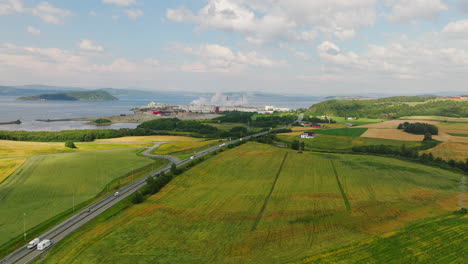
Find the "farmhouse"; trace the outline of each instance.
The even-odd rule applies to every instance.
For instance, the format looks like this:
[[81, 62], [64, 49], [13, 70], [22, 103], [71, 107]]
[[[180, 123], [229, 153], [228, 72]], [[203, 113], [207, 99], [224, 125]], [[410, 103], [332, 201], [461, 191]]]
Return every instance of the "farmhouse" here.
[[300, 138], [307, 139], [311, 138], [315, 138], [315, 134], [310, 132], [305, 132], [301, 134], [300, 137]]

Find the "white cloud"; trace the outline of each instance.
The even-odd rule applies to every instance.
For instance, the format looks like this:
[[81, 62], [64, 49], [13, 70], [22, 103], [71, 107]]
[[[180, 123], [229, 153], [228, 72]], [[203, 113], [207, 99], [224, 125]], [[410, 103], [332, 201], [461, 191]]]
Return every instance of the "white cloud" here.
[[31, 8], [27, 8], [23, 6], [22, 0], [0, 0], [0, 15], [6, 15], [18, 13], [28, 13], [36, 16], [40, 18], [44, 21], [48, 23], [55, 24], [61, 24], [64, 18], [72, 15], [72, 12], [66, 9], [61, 9], [54, 6], [48, 2], [43, 2], [39, 3], [36, 7]]
[[142, 10], [138, 9], [128, 9], [126, 10], [125, 11], [125, 12], [130, 19], [138, 19], [136, 18], [140, 17], [144, 15], [144, 12]]
[[455, 21], [457, 22], [452, 22], [448, 24], [444, 27], [442, 31], [443, 33], [456, 34], [460, 36], [461, 37], [466, 37], [466, 34], [468, 34], [468, 19], [464, 19], [466, 20]]
[[419, 20], [432, 19], [436, 17], [442, 12], [447, 10], [449, 8], [440, 0], [387, 0], [387, 5], [392, 9], [388, 17], [391, 21], [403, 23], [413, 23]]
[[215, 44], [208, 44], [195, 47], [176, 45], [171, 49], [175, 52], [180, 52], [197, 57], [198, 61], [184, 64], [180, 67], [182, 71], [204, 72], [236, 72], [244, 70], [247, 67], [260, 67], [269, 68], [285, 66], [288, 64], [284, 61], [276, 61], [261, 55], [254, 51], [243, 52], [239, 51], [234, 53], [229, 47]]
[[101, 45], [99, 45], [90, 40], [84, 39], [82, 39], [77, 45], [78, 48], [82, 50], [89, 51], [96, 51], [100, 52], [105, 50], [104, 49]]
[[24, 11], [24, 8], [21, 0], [2, 0], [4, 1], [0, 1], [0, 15], [5, 15], [17, 13], [20, 13]]
[[330, 0], [326, 1], [292, 0], [209, 0], [207, 5], [200, 9], [196, 14], [186, 7], [182, 6], [176, 9], [167, 9], [166, 16], [171, 21], [197, 24], [202, 29], [213, 29], [236, 32], [245, 35], [247, 41], [256, 44], [261, 44], [274, 41], [313, 41], [318, 33], [329, 34], [342, 39], [353, 37], [361, 29], [373, 25], [376, 18], [375, 11], [375, 0]]
[[317, 50], [319, 55], [323, 61], [328, 73], [333, 72], [334, 75], [342, 77], [349, 80], [384, 76], [391, 79], [403, 79], [426, 80], [459, 78], [466, 75], [468, 68], [468, 52], [460, 48], [448, 48], [440, 45], [439, 40], [431, 42], [427, 41], [425, 45], [421, 45], [418, 41], [403, 39], [383, 46], [373, 45], [369, 45], [366, 51], [359, 55], [353, 52], [344, 52], [335, 44], [327, 41], [318, 46]]
[[35, 35], [40, 35], [41, 33], [41, 31], [40, 30], [35, 28], [31, 26], [28, 26], [26, 30], [27, 32], [32, 34]]
[[31, 9], [32, 14], [33, 14], [39, 17], [44, 21], [48, 23], [55, 24], [59, 24], [61, 23], [63, 18], [73, 15], [72, 14], [70, 10], [57, 8], [47, 2], [43, 2]]
[[132, 5], [137, 3], [137, 1], [135, 0], [102, 0], [103, 3], [109, 4], [113, 4], [121, 6], [127, 6]]

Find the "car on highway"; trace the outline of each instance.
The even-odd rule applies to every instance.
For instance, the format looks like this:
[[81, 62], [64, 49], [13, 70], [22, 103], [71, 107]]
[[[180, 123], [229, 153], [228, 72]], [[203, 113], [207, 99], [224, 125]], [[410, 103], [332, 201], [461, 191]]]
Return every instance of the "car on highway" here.
[[219, 147], [223, 147], [227, 144], [225, 143], [221, 144], [220, 143]]
[[47, 249], [52, 243], [52, 241], [48, 239], [45, 239], [43, 240], [37, 244], [37, 250], [41, 250], [40, 251]]
[[30, 249], [32, 249], [37, 246], [37, 245], [40, 241], [40, 238], [36, 238], [34, 239], [27, 244], [27, 248]]
[[190, 160], [193, 160], [194, 158], [194, 156], [192, 156], [191, 155]]
[[114, 197], [118, 197], [120, 194], [118, 191], [114, 193]]

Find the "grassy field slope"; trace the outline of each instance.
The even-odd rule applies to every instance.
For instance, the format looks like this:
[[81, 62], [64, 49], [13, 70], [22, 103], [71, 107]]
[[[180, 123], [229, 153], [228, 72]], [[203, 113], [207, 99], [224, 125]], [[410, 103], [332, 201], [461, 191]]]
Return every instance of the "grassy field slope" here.
[[131, 148], [138, 148], [151, 146], [150, 143], [141, 142], [119, 143], [106, 143], [84, 142], [76, 142], [77, 149], [66, 148], [63, 142], [32, 142], [16, 141], [0, 140], [0, 158], [19, 157], [37, 155], [43, 155], [59, 153], [66, 153], [112, 149]]
[[223, 140], [208, 140], [206, 141], [183, 142], [170, 143], [164, 144], [153, 150], [152, 154], [163, 155], [179, 155], [192, 154], [194, 153], [212, 146], [221, 144]]
[[[175, 179], [159, 193], [143, 203], [101, 220], [92, 222], [53, 248], [43, 263], [284, 263], [302, 260], [307, 257], [373, 238], [391, 231], [395, 231], [411, 222], [448, 213], [456, 208], [460, 175], [438, 169], [382, 157], [330, 154], [299, 153], [256, 143], [250, 143], [222, 153], [194, 167]], [[415, 243], [412, 249], [424, 255], [426, 248]], [[345, 200], [349, 201], [350, 211], [346, 210]], [[387, 248], [390, 255], [394, 248]], [[336, 176], [332, 167], [336, 166]]]
[[73, 203], [73, 195], [76, 205], [93, 197], [105, 188], [106, 184], [134, 169], [142, 167], [152, 162], [151, 159], [136, 156], [137, 149], [126, 149], [95, 152], [72, 153], [57, 155], [31, 157], [4, 182], [0, 186], [0, 244], [4, 243], [13, 237], [22, 233], [23, 229], [23, 213], [26, 213], [26, 228], [28, 229], [72, 207]]
[[366, 132], [367, 128], [341, 128], [337, 129], [324, 129], [316, 130], [315, 133], [319, 134], [335, 136], [339, 136], [358, 137], [362, 135], [362, 134]]

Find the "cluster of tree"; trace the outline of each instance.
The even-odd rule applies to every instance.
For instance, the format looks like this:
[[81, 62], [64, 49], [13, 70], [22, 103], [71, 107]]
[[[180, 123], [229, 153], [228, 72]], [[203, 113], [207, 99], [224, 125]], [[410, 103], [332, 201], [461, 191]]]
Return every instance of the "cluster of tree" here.
[[336, 123], [336, 121], [330, 118], [322, 118], [324, 119], [315, 116], [313, 117], [305, 117], [304, 116], [303, 121], [313, 123]]
[[98, 139], [114, 138], [128, 136], [141, 136], [163, 134], [165, 133], [157, 133], [151, 130], [139, 128], [135, 129], [128, 129], [124, 128], [122, 129], [101, 129], [79, 130], [68, 130], [52, 132], [38, 131], [0, 131], [0, 139], [6, 140], [25, 141], [57, 142], [73, 141], [76, 142], [89, 142]]
[[193, 132], [203, 134], [213, 134], [219, 131], [217, 128], [209, 125], [203, 124], [197, 121], [190, 120], [190, 121], [179, 120], [178, 118], [164, 118], [162, 119], [158, 119], [145, 122], [137, 126], [137, 128], [153, 130], [168, 131], [172, 131]]
[[303, 141], [295, 140], [291, 143], [291, 148], [294, 150], [303, 151], [305, 148], [305, 143]]
[[[350, 116], [354, 117], [381, 118], [387, 117], [396, 118], [404, 116], [419, 115], [423, 115], [432, 116], [430, 115], [457, 117], [468, 117], [468, 101], [440, 100], [433, 100], [437, 98], [432, 96], [427, 97], [417, 96], [409, 96], [405, 97], [392, 97], [369, 100], [338, 100], [334, 99], [321, 102], [312, 106], [309, 111], [318, 115], [330, 115], [346, 117]], [[408, 104], [408, 102], [424, 102], [419, 104]]]
[[292, 124], [296, 119], [297, 121], [297, 116], [293, 115], [286, 115], [282, 116], [276, 115], [268, 115], [264, 116], [259, 116], [253, 120], [252, 119], [251, 125], [254, 127], [258, 127], [262, 128], [269, 127], [273, 127]]
[[73, 141], [66, 141], [65, 143], [65, 147], [75, 149], [73, 148], [77, 148]]
[[283, 128], [281, 129], [276, 129], [271, 131], [272, 134], [285, 133], [289, 133], [293, 131], [289, 128]]
[[431, 124], [418, 122], [414, 123], [404, 122], [405, 123], [401, 123], [398, 125], [398, 129], [402, 129], [406, 132], [408, 133], [424, 135], [428, 133], [431, 135], [438, 135], [438, 130], [437, 126]]
[[260, 137], [255, 138], [254, 141], [261, 143], [268, 144], [273, 144], [277, 139], [276, 135], [272, 134], [267, 134]]
[[468, 158], [465, 162], [461, 161], [456, 161], [452, 159], [447, 161], [439, 157], [435, 158], [432, 153], [424, 153], [420, 155], [419, 152], [422, 149], [428, 149], [433, 144], [438, 144], [434, 141], [430, 143], [427, 143], [421, 147], [417, 148], [407, 148], [404, 144], [399, 148], [394, 146], [384, 145], [355, 146], [351, 149], [355, 152], [361, 153], [365, 153], [389, 155], [395, 156], [404, 157], [411, 160], [418, 161], [424, 164], [429, 165], [435, 166], [446, 169], [457, 168], [465, 172], [468, 172]]
[[[147, 177], [146, 184], [143, 188], [132, 195], [131, 200], [134, 204], [142, 203], [145, 199], [151, 195], [155, 194], [161, 190], [165, 186], [175, 177], [180, 174], [192, 167], [200, 163], [205, 160], [205, 157], [201, 157], [196, 159], [181, 167], [178, 167], [174, 164], [171, 165], [170, 172], [166, 173], [162, 172], [156, 177]], [[228, 145], [228, 148], [233, 148], [241, 145], [247, 142], [245, 141], [239, 141]], [[224, 147], [212, 153], [215, 154], [224, 151]]]
[[214, 120], [223, 123], [242, 123], [246, 124], [250, 122], [252, 117], [255, 113], [250, 112], [230, 111], [229, 112], [225, 112], [221, 114], [223, 115], [214, 119]]
[[94, 123], [98, 124], [102, 124], [111, 123], [112, 121], [108, 119], [107, 119], [99, 118], [101, 119], [97, 119], [93, 121]]

